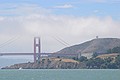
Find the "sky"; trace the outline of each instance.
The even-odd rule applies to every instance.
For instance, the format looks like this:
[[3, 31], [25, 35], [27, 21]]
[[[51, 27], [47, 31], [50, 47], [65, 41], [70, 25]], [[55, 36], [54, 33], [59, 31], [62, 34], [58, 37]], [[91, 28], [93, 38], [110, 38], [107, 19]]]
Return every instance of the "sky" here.
[[34, 37], [40, 37], [41, 39], [41, 46], [42, 52], [55, 52], [67, 47], [77, 44], [79, 44], [89, 40], [94, 39], [97, 35], [101, 38], [120, 38], [120, 0], [0, 0], [0, 52], [33, 52], [33, 41]]

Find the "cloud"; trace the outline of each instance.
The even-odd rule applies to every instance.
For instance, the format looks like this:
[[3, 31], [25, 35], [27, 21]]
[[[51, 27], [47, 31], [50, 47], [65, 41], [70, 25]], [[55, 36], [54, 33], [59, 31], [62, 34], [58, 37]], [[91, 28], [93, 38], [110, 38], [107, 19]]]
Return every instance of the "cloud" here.
[[93, 10], [93, 14], [105, 14], [105, 11], [96, 9], [97, 10]]
[[118, 37], [118, 39], [120, 34], [119, 31], [120, 21], [114, 21], [111, 16], [101, 17], [90, 16], [88, 17], [81, 17], [57, 15], [50, 13], [48, 9], [48, 12], [47, 9], [41, 8], [37, 6], [27, 7], [29, 6], [22, 6], [22, 8], [19, 6], [14, 10], [15, 12], [21, 10], [19, 11], [25, 13], [28, 15], [10, 16], [1, 16], [0, 19], [0, 37], [1, 37], [0, 41], [1, 43], [5, 41], [11, 37], [16, 35], [21, 36], [21, 38], [15, 41], [12, 45], [15, 45], [12, 47], [8, 47], [2, 48], [6, 50], [4, 51], [29, 52], [33, 52], [33, 37], [36, 36], [41, 36], [42, 40], [42, 51], [45, 52], [52, 52], [57, 51], [65, 47], [66, 47], [58, 42], [54, 39], [51, 36], [60, 37], [65, 41], [71, 45], [78, 44], [87, 40], [94, 38], [95, 36], [106, 37]]
[[97, 13], [99, 12], [99, 10], [95, 10], [92, 12]]
[[56, 8], [61, 8], [65, 9], [69, 8], [73, 8], [73, 5], [69, 4], [65, 4], [63, 5], [53, 7]]
[[49, 11], [51, 10], [47, 9], [37, 6], [39, 5], [33, 4], [0, 4], [0, 15], [9, 16], [24, 16], [34, 14], [43, 14], [51, 12]]
[[108, 0], [88, 0], [88, 1], [100, 3], [104, 3]]
[[107, 4], [111, 3], [109, 4], [114, 3], [120, 3], [120, 0], [77, 0], [79, 1], [69, 2], [71, 4], [84, 4], [88, 3], [86, 4], [91, 3], [109, 3]]
[[119, 3], [120, 1], [120, 0], [87, 0], [90, 2], [103, 3]]

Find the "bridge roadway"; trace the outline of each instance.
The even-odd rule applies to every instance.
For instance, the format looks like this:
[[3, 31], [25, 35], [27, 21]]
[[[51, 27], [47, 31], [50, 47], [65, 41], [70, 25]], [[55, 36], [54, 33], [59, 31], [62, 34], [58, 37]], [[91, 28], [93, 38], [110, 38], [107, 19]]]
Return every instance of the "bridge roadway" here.
[[[5, 56], [18, 55], [34, 55], [34, 53], [0, 53], [0, 56]], [[56, 53], [41, 53], [41, 55], [56, 56], [61, 56], [70, 55], [70, 56], [74, 55], [74, 56], [79, 54], [62, 54], [58, 53], [60, 54]]]
[[[34, 53], [0, 53], [0, 56], [4, 56], [17, 55], [34, 55]], [[46, 55], [50, 54], [52, 53], [48, 53]], [[40, 54], [44, 54], [46, 53], [42, 53]]]

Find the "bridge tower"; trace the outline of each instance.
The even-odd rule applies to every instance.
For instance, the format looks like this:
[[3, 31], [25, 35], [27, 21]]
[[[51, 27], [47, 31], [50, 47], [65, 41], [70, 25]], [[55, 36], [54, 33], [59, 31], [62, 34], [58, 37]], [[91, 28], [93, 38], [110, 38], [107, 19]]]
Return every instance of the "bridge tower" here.
[[34, 37], [34, 62], [40, 61], [41, 51], [41, 50], [40, 37]]

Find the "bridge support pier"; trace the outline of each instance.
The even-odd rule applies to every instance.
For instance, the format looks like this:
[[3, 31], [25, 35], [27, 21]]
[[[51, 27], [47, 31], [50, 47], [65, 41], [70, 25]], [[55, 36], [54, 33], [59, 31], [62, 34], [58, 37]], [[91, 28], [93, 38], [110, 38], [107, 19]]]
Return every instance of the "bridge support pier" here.
[[40, 61], [41, 52], [40, 39], [39, 37], [34, 37], [34, 62]]

